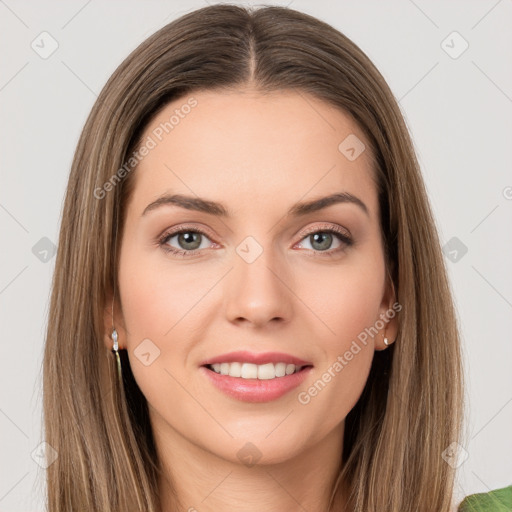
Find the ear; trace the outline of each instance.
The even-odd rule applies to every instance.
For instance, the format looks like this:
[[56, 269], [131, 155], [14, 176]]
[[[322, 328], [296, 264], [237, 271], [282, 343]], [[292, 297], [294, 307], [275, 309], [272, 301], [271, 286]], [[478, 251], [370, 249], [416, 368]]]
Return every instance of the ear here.
[[375, 337], [375, 350], [384, 350], [389, 347], [384, 343], [384, 339], [386, 336], [389, 345], [395, 342], [397, 337], [399, 324], [398, 319], [399, 312], [402, 308], [402, 305], [397, 302], [394, 284], [388, 270], [387, 270], [385, 291], [379, 312], [379, 319], [376, 320], [376, 325], [379, 329], [379, 333]]
[[116, 294], [114, 298], [112, 290], [109, 290], [106, 296], [104, 311], [104, 343], [109, 350], [112, 350], [113, 346], [112, 331], [114, 326], [118, 335], [118, 345], [119, 349], [126, 348], [126, 329], [124, 325], [124, 321], [120, 305], [119, 294]]

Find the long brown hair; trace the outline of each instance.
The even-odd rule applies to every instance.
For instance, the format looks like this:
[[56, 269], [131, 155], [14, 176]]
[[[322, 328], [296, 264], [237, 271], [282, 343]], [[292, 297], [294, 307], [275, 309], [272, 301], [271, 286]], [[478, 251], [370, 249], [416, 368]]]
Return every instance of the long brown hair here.
[[116, 290], [119, 246], [126, 205], [133, 188], [134, 167], [127, 166], [147, 124], [166, 103], [181, 97], [186, 101], [196, 90], [231, 90], [249, 85], [262, 92], [288, 90], [308, 93], [349, 113], [362, 129], [370, 146], [379, 197], [380, 219], [387, 268], [401, 306], [397, 341], [387, 350], [375, 353], [372, 368], [361, 398], [346, 418], [342, 467], [331, 495], [331, 511], [339, 510], [343, 493], [351, 512], [445, 512], [450, 509], [455, 472], [442, 455], [447, 447], [460, 439], [463, 390], [458, 327], [437, 230], [411, 139], [396, 101], [385, 80], [366, 55], [352, 41], [326, 23], [292, 9], [280, 7], [247, 8], [226, 4], [197, 9], [164, 26], [135, 49], [111, 76], [99, 96], [87, 120], [76, 149], [64, 203], [44, 355], [43, 402], [45, 439], [58, 453], [58, 459], [47, 468], [48, 512], [93, 511], [130, 511], [159, 512], [158, 475], [161, 470], [148, 417], [147, 404], [130, 371], [128, 358], [122, 351], [123, 385], [117, 381], [115, 357], [105, 346], [104, 311], [110, 307], [107, 297]]

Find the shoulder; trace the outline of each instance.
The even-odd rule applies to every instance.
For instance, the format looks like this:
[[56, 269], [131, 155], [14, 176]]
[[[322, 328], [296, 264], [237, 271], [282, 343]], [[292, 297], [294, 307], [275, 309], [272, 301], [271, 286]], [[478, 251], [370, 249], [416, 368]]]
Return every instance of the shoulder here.
[[465, 498], [460, 505], [457, 512], [508, 512], [512, 511], [512, 485], [504, 488], [491, 491], [487, 493], [482, 493], [470, 495]]

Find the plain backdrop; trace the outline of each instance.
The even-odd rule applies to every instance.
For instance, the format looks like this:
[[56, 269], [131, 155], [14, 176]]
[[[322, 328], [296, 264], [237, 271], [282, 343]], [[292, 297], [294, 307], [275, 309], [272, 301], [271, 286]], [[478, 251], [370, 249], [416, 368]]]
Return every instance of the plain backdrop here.
[[[352, 39], [366, 52], [387, 80], [400, 105], [412, 135], [437, 221], [446, 257], [461, 328], [468, 386], [467, 436], [456, 489], [458, 497], [512, 484], [512, 370], [512, 271], [512, 4], [509, 0], [453, 1], [322, 1], [289, 0], [267, 4], [286, 5], [325, 20]], [[44, 472], [39, 463], [43, 436], [41, 422], [41, 367], [50, 288], [62, 203], [74, 149], [85, 120], [101, 88], [118, 65], [140, 42], [165, 24], [187, 12], [207, 5], [206, 1], [129, 1], [69, 0], [65, 2], [0, 0], [0, 145], [0, 222], [1, 230], [0, 301], [1, 327], [0, 360], [0, 511], [43, 511]]]

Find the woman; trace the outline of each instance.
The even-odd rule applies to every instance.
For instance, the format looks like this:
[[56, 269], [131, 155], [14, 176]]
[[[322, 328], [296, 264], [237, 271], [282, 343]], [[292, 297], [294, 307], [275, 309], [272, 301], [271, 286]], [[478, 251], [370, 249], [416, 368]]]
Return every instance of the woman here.
[[458, 329], [436, 227], [410, 137], [394, 97], [380, 73], [357, 46], [328, 24], [288, 8], [268, 7], [252, 10], [228, 4], [198, 9], [169, 24], [147, 39], [119, 66], [102, 91], [86, 123], [75, 154], [65, 201], [51, 302], [44, 365], [44, 405], [46, 440], [60, 456], [48, 469], [48, 510], [159, 511], [189, 510], [432, 511], [451, 511], [458, 444], [461, 440], [462, 376]]

